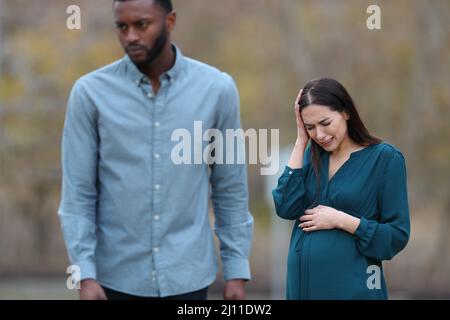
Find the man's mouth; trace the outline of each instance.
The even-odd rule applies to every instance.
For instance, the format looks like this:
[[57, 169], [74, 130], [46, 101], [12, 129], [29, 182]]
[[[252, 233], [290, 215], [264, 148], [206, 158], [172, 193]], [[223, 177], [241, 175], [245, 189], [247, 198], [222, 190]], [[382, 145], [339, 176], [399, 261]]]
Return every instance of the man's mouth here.
[[140, 53], [145, 51], [146, 50], [142, 47], [127, 47], [126, 52], [133, 55], [136, 54]]

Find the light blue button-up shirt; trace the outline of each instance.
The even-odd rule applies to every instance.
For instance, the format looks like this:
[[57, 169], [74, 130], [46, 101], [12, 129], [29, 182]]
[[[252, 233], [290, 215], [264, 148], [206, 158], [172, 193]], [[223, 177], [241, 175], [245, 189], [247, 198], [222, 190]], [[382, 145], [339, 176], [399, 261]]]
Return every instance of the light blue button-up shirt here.
[[218, 261], [214, 245], [208, 205], [210, 198], [214, 213], [214, 230], [220, 242], [220, 252], [225, 280], [234, 279], [250, 279], [249, 258], [254, 221], [248, 210], [248, 198], [246, 166], [241, 164], [178, 164], [171, 159], [172, 150], [181, 141], [173, 141], [172, 134], [176, 129], [187, 129], [192, 135], [191, 147], [205, 148], [209, 141], [194, 141], [194, 121], [201, 121], [203, 131], [214, 128], [222, 131], [240, 128], [239, 99], [235, 84], [230, 76], [210, 66], [186, 57], [175, 47], [176, 61], [173, 67], [160, 77], [161, 87], [156, 95], [147, 77], [140, 72], [127, 56], [109, 65], [84, 76], [76, 82], [69, 97], [62, 142], [62, 162], [63, 174], [61, 203], [58, 212], [71, 263], [80, 267], [81, 279], [94, 278], [101, 284], [114, 290], [141, 296], [170, 296], [198, 290], [208, 286], [215, 280], [218, 269]]

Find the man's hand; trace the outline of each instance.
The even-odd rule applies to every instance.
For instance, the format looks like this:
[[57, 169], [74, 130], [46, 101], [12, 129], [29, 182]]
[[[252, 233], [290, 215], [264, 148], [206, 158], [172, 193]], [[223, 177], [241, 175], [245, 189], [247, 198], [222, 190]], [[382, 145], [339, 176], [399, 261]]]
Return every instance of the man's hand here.
[[81, 281], [81, 285], [80, 287], [79, 294], [80, 300], [107, 300], [107, 297], [103, 289], [95, 280], [91, 279], [86, 279]]
[[225, 282], [224, 290], [223, 295], [225, 300], [241, 300], [245, 299], [246, 295], [245, 288], [245, 282], [247, 281], [240, 279], [233, 279]]

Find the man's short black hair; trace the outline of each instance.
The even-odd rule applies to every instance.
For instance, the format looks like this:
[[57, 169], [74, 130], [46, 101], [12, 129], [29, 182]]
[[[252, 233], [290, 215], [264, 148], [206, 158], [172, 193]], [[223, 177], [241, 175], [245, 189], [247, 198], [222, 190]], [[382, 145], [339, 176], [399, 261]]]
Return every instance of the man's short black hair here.
[[[159, 5], [168, 13], [169, 13], [173, 11], [173, 7], [172, 2], [171, 0], [154, 0], [155, 3]], [[120, 2], [131, 1], [133, 0], [112, 0], [115, 2]]]

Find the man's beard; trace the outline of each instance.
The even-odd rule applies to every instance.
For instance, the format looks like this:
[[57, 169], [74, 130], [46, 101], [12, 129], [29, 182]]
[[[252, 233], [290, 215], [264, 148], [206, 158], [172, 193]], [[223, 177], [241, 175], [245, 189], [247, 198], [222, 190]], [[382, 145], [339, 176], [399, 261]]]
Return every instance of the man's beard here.
[[165, 25], [164, 28], [156, 39], [153, 45], [149, 50], [145, 46], [135, 45], [129, 46], [134, 48], [139, 47], [145, 50], [146, 50], [146, 57], [144, 60], [140, 61], [133, 61], [138, 67], [143, 66], [147, 66], [153, 63], [161, 54], [166, 44], [168, 38], [167, 35], [167, 31]]

